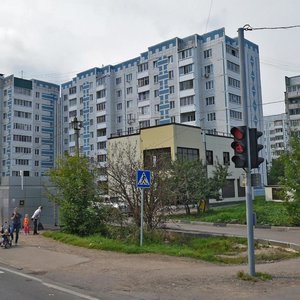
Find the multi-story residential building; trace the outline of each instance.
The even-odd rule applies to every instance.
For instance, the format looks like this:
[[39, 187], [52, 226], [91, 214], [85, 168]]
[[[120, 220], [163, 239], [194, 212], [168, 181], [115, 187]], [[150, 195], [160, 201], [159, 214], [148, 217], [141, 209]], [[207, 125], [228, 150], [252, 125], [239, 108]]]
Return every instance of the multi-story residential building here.
[[61, 136], [59, 127], [56, 122], [61, 118], [60, 111], [59, 94], [60, 88], [58, 85], [33, 79], [29, 80], [18, 78], [13, 75], [5, 77], [0, 74], [0, 141], [1, 145], [0, 158], [1, 159], [0, 170], [1, 179], [0, 184], [0, 221], [2, 222], [4, 217], [8, 218], [14, 206], [19, 206], [21, 213], [31, 213], [40, 205], [44, 205], [44, 222], [48, 224], [54, 224], [55, 206], [49, 202], [45, 194], [44, 188], [47, 183], [47, 179], [44, 175], [47, 170], [54, 167], [56, 152], [61, 151], [57, 142], [57, 137]]
[[291, 131], [300, 132], [300, 76], [295, 76], [293, 77], [285, 77], [286, 92], [285, 93], [285, 107], [289, 125]]
[[[93, 68], [78, 74], [73, 80], [62, 84], [63, 122], [63, 136], [61, 140], [64, 151], [73, 151], [75, 147], [75, 134], [70, 124], [75, 116], [82, 122], [80, 145], [81, 152], [102, 162], [106, 160], [106, 142], [108, 137], [125, 133], [132, 133], [141, 128], [174, 122], [201, 127], [209, 133], [223, 132], [229, 133], [232, 126], [243, 125], [243, 109], [240, 90], [240, 77], [239, 50], [237, 38], [231, 38], [225, 35], [224, 28], [202, 35], [193, 35], [182, 39], [175, 38], [150, 47], [140, 56], [114, 66], [110, 65], [100, 68]], [[250, 126], [263, 130], [262, 115], [259, 58], [258, 46], [246, 40], [246, 67], [248, 82], [248, 106]]]
[[289, 134], [289, 128], [287, 118], [287, 114], [283, 113], [283, 114], [272, 115], [268, 116], [264, 116], [264, 130], [263, 134], [264, 140], [264, 146], [265, 156], [268, 168], [272, 165], [272, 160], [277, 158], [287, 149]]

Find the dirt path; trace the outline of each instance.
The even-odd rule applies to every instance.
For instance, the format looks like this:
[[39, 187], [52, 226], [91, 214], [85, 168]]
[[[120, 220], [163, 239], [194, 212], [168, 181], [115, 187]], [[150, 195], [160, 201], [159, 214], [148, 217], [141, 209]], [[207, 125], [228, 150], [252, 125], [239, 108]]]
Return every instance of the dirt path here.
[[[254, 283], [238, 280], [235, 276], [239, 270], [249, 271], [247, 266], [227, 266], [217, 265], [191, 259], [149, 254], [126, 254], [106, 251], [92, 250], [63, 244], [40, 236], [21, 236], [19, 249], [26, 255], [26, 249], [34, 248], [37, 256], [39, 249], [57, 253], [57, 260], [47, 262], [47, 257], [39, 272], [35, 272], [35, 266], [23, 268], [20, 260], [20, 266], [25, 272], [35, 274], [49, 280], [57, 282], [83, 290], [94, 296], [106, 294], [105, 299], [259, 299], [280, 299], [281, 294], [285, 295], [285, 299], [299, 299], [292, 298], [296, 291], [300, 292], [300, 259], [296, 259], [256, 266], [256, 271], [269, 273], [275, 278], [271, 281]], [[73, 264], [59, 263], [59, 253], [82, 258]], [[13, 249], [3, 251], [15, 251]]]

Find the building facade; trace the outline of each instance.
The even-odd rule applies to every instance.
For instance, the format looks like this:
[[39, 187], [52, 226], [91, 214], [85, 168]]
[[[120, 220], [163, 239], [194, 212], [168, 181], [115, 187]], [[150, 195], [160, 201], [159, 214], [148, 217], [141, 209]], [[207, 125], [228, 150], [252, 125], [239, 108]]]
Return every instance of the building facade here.
[[290, 128], [290, 130], [296, 132], [300, 133], [300, 76], [296, 76], [292, 77], [285, 77], [285, 84], [286, 88], [285, 95], [285, 105], [287, 117]]
[[[113, 137], [108, 139], [108, 154], [113, 162], [115, 149], [124, 152], [132, 146], [135, 150], [133, 159], [139, 160], [146, 169], [153, 167], [160, 159], [167, 160], [185, 159], [190, 160], [200, 159], [205, 164], [208, 177], [212, 177], [217, 163], [228, 167], [228, 175], [226, 184], [220, 193], [222, 201], [236, 201], [245, 199], [245, 189], [241, 187], [240, 180], [243, 172], [242, 169], [236, 169], [230, 158], [233, 156], [233, 150], [230, 145], [234, 138], [228, 136], [212, 134], [206, 134], [200, 127], [173, 123], [146, 128], [142, 128], [139, 133]], [[210, 199], [214, 202], [220, 199]], [[110, 186], [110, 182], [108, 178], [108, 187]]]
[[[193, 35], [182, 39], [175, 38], [150, 47], [137, 57], [114, 66], [110, 65], [99, 68], [93, 68], [80, 73], [70, 81], [62, 84], [62, 118], [63, 135], [61, 139], [62, 151], [68, 151], [73, 152], [75, 148], [75, 135], [71, 125], [72, 119], [76, 116], [82, 123], [80, 138], [80, 152], [104, 163], [106, 159], [106, 139], [112, 136], [133, 133], [142, 128], [174, 122], [203, 128], [208, 133], [229, 132], [232, 126], [243, 125], [243, 111], [240, 88], [240, 76], [239, 53], [237, 38], [231, 38], [226, 35], [223, 28], [203, 35]], [[258, 46], [246, 40], [246, 56], [248, 85], [248, 105], [250, 126], [263, 130], [262, 118], [261, 94]]]
[[45, 185], [51, 186], [48, 179], [44, 176], [47, 170], [54, 167], [57, 152], [61, 152], [60, 145], [57, 138], [61, 136], [61, 127], [59, 121], [61, 117], [60, 100], [59, 96], [60, 92], [60, 87], [54, 84], [34, 79], [30, 80], [15, 77], [14, 75], [8, 76], [0, 75], [0, 135], [1, 147], [0, 156], [1, 160], [0, 169], [0, 221], [2, 222], [4, 218], [8, 218], [14, 207], [18, 206], [22, 214], [26, 213], [31, 214], [40, 205], [44, 206], [43, 215], [43, 220], [44, 224], [53, 224], [57, 222], [57, 209], [54, 204], [49, 202], [46, 196], [45, 189]]
[[289, 137], [289, 128], [288, 123], [287, 114], [283, 113], [283, 114], [272, 115], [264, 117], [264, 129], [263, 133], [264, 141], [264, 148], [267, 167], [270, 168], [272, 163], [272, 160], [277, 158], [287, 149]]

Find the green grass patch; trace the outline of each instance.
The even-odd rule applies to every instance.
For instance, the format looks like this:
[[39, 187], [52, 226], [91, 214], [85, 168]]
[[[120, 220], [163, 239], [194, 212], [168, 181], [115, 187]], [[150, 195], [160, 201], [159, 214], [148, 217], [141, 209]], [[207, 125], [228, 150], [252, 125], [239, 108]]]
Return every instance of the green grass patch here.
[[[54, 239], [61, 242], [91, 249], [106, 250], [126, 253], [130, 254], [151, 253], [174, 256], [181, 257], [187, 257], [204, 260], [215, 263], [232, 264], [242, 264], [247, 263], [247, 242], [245, 238], [229, 237], [203, 237], [191, 238], [165, 232], [163, 233], [145, 233], [144, 245], [141, 247], [138, 240], [128, 239], [120, 234], [118, 239], [109, 238], [98, 234], [86, 237], [82, 237], [58, 231], [45, 231], [42, 236]], [[275, 257], [273, 253], [270, 258], [265, 250], [264, 255], [257, 260], [260, 262], [264, 262], [284, 259], [294, 257], [299, 253], [289, 253], [289, 256], [285, 255], [287, 251], [283, 251], [281, 256], [279, 251]], [[256, 245], [258, 250], [262, 245]]]
[[271, 275], [267, 273], [260, 272], [256, 272], [255, 276], [252, 276], [248, 274], [243, 271], [239, 271], [237, 274], [237, 278], [246, 281], [253, 281], [251, 282], [264, 281], [271, 280], [273, 279], [272, 275]]
[[[246, 224], [246, 203], [240, 203], [227, 207], [211, 208], [208, 212], [202, 213], [199, 216], [196, 212], [189, 215], [184, 214], [171, 216], [171, 219], [182, 220], [197, 221], [217, 223], [229, 223]], [[291, 226], [290, 220], [284, 203], [273, 202], [269, 202], [265, 201], [264, 197], [256, 197], [253, 203], [253, 209], [256, 214], [257, 220], [258, 225], [286, 226]]]

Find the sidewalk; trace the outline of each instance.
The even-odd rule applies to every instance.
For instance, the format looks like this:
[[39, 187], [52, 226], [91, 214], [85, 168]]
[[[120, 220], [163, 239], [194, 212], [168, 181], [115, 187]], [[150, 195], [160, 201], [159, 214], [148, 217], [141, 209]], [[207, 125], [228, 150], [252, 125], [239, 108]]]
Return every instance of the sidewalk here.
[[[247, 237], [247, 226], [238, 224], [220, 224], [200, 222], [195, 222], [193, 221], [189, 222], [175, 221], [173, 222], [169, 222], [166, 224], [166, 228], [175, 231], [179, 231], [188, 232], [192, 234], [212, 234], [217, 235], [232, 236]], [[278, 245], [291, 248], [300, 251], [300, 228], [296, 227], [273, 227], [265, 228], [258, 227], [254, 228], [254, 239], [259, 240], [267, 241], [271, 244]]]

